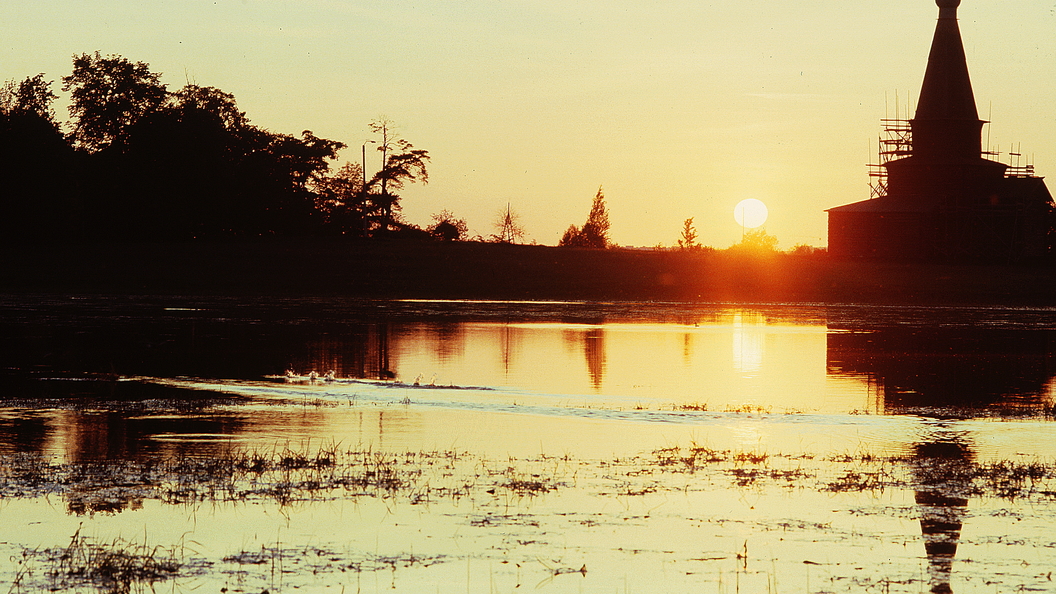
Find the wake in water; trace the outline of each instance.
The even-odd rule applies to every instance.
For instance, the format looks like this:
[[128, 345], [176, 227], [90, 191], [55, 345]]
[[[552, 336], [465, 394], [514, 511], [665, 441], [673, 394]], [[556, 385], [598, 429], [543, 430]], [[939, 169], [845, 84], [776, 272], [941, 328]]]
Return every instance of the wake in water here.
[[374, 380], [358, 378], [338, 378], [332, 369], [325, 374], [320, 376], [317, 372], [313, 371], [306, 375], [300, 375], [288, 369], [283, 376], [273, 375], [263, 376], [269, 380], [281, 380], [293, 384], [364, 384], [391, 388], [424, 389], [469, 390], [494, 390], [489, 387], [449, 385], [437, 385], [434, 378], [427, 384], [422, 384], [420, 375], [411, 383], [407, 383], [396, 380]]
[[894, 425], [905, 425], [909, 418], [866, 415], [771, 412], [758, 408], [712, 411], [701, 405], [688, 406], [671, 403], [646, 403], [632, 398], [608, 395], [560, 394], [510, 387], [424, 384], [418, 382], [328, 377], [309, 374], [269, 376], [260, 381], [181, 378], [136, 378], [143, 381], [180, 389], [211, 391], [239, 396], [261, 404], [373, 407], [410, 407], [423, 411], [442, 409], [613, 422], [700, 426], [702, 430], [748, 426], [771, 427], [782, 426], [794, 431], [793, 427], [830, 428], [843, 434], [859, 435], [865, 438], [891, 432]]

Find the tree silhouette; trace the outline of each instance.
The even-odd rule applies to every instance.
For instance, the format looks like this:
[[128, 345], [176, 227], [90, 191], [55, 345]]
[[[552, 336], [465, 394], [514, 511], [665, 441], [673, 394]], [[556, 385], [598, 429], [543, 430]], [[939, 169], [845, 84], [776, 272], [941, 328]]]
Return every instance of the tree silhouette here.
[[57, 97], [51, 90], [52, 81], [45, 81], [43, 73], [25, 79], [16, 85], [13, 80], [5, 83], [0, 89], [0, 113], [23, 116], [32, 115], [49, 122], [54, 122], [55, 113], [52, 107], [52, 103]]
[[313, 190], [316, 195], [316, 207], [323, 217], [323, 224], [329, 232], [345, 235], [360, 236], [365, 235], [367, 218], [370, 213], [370, 205], [364, 190], [362, 169], [359, 164], [347, 162], [332, 175], [317, 177], [313, 183]]
[[[87, 147], [102, 146], [101, 141], [81, 141], [87, 151], [83, 179], [88, 234], [97, 237], [149, 239], [163, 238], [178, 239], [273, 235], [305, 235], [321, 229], [325, 216], [319, 211], [314, 185], [343, 144], [304, 131], [300, 137], [275, 133], [252, 125], [231, 94], [212, 87], [188, 85], [173, 93], [165, 93], [163, 101], [121, 126], [109, 144], [97, 151]], [[85, 102], [81, 107], [86, 114], [99, 111]], [[142, 78], [156, 81], [156, 76], [139, 72]], [[80, 126], [80, 131], [91, 130], [91, 126]]]
[[[188, 85], [174, 93], [164, 93], [163, 101], [131, 119], [115, 118], [121, 127], [109, 144], [96, 151], [87, 147], [102, 146], [99, 141], [82, 141], [89, 153], [85, 159], [84, 191], [89, 233], [97, 237], [155, 239], [308, 234], [323, 226], [312, 183], [325, 172], [343, 143], [319, 138], [307, 130], [299, 137], [274, 133], [252, 125], [231, 94], [212, 87]], [[156, 81], [157, 76], [136, 69], [141, 80]], [[85, 114], [100, 111], [86, 102], [80, 106]], [[109, 63], [129, 64], [123, 58], [111, 57]], [[82, 132], [93, 129], [89, 126], [79, 126]]]
[[420, 182], [424, 184], [428, 183], [428, 175], [426, 163], [430, 158], [426, 150], [414, 149], [412, 144], [397, 135], [390, 120], [382, 118], [369, 124], [373, 133], [382, 135], [376, 150], [382, 152], [382, 167], [365, 186], [374, 194], [370, 199], [379, 208], [379, 218], [377, 226], [381, 231], [386, 231], [395, 224], [394, 211], [399, 210], [399, 195], [392, 192], [402, 189], [406, 183]]
[[[397, 136], [387, 120], [372, 122], [372, 130], [381, 135], [382, 168], [368, 181], [359, 166], [347, 165], [331, 176], [329, 166], [344, 143], [322, 138], [305, 129], [299, 136], [272, 132], [252, 124], [230, 94], [214, 87], [189, 84], [171, 93], [146, 63], [97, 52], [74, 55], [72, 73], [62, 78], [63, 90], [69, 92], [70, 134], [65, 137], [54, 119], [52, 83], [41, 74], [0, 86], [0, 179], [5, 180], [0, 205], [6, 214], [0, 228], [6, 240], [66, 237], [97, 239], [178, 239], [335, 233], [365, 235], [396, 230], [402, 236], [429, 237], [426, 233], [398, 220], [399, 192], [407, 183], [427, 182], [429, 154]], [[452, 218], [438, 231], [442, 237], [464, 237], [464, 221]]]
[[558, 245], [568, 247], [583, 247], [603, 249], [609, 247], [609, 237], [610, 223], [602, 189], [600, 186], [598, 191], [593, 200], [591, 209], [586, 222], [582, 228], [572, 225], [567, 229]]
[[520, 217], [508, 204], [506, 209], [500, 212], [495, 224], [498, 233], [491, 235], [492, 241], [499, 243], [505, 243], [509, 244], [521, 242], [526, 232], [519, 222]]
[[54, 119], [52, 103], [56, 97], [41, 73], [20, 82], [8, 81], [0, 89], [0, 179], [4, 180], [0, 194], [0, 237], [2, 241], [53, 241], [65, 238], [72, 232], [79, 213], [74, 188], [75, 161], [73, 152]]
[[760, 228], [749, 230], [744, 233], [741, 242], [730, 247], [732, 250], [758, 254], [770, 254], [776, 251], [778, 240], [775, 236], [768, 234], [761, 226]]
[[[128, 129], [120, 146], [90, 156], [91, 174], [102, 179], [91, 188], [98, 222], [93, 227], [128, 237], [160, 237], [179, 238], [233, 236], [247, 233], [261, 197], [249, 194], [245, 168], [246, 155], [261, 150], [262, 136], [237, 108], [234, 97], [215, 88], [189, 85], [167, 97], [165, 104], [139, 120]], [[104, 182], [112, 191], [100, 197], [97, 190]]]
[[55, 121], [55, 112], [52, 105], [56, 97], [51, 89], [52, 83], [39, 74], [17, 82], [8, 80], [0, 89], [0, 180], [4, 181], [0, 194], [0, 208], [4, 212], [0, 222], [0, 236], [4, 242], [34, 242], [62, 240], [71, 236], [80, 217], [80, 209], [75, 192], [75, 172], [77, 164], [74, 153]]
[[701, 248], [697, 241], [697, 233], [693, 223], [694, 217], [685, 219], [681, 237], [678, 241], [679, 248], [683, 250], [693, 250]]
[[97, 52], [74, 57], [72, 74], [62, 78], [64, 84], [63, 89], [71, 93], [70, 113], [74, 120], [73, 138], [76, 145], [90, 151], [100, 150], [121, 139], [123, 134], [142, 117], [161, 107], [167, 98], [166, 87], [160, 83], [160, 75], [149, 70], [149, 65], [143, 62], [134, 63], [121, 56], [113, 55], [102, 56]]
[[432, 215], [433, 223], [426, 230], [439, 240], [446, 241], [459, 241], [465, 239], [468, 234], [468, 227], [465, 220], [456, 218], [449, 210], [445, 209], [436, 214]]

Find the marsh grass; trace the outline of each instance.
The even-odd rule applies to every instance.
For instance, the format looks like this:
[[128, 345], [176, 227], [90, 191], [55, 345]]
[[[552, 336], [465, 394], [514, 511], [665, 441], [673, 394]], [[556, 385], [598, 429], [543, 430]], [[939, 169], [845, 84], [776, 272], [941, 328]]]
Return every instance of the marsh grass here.
[[790, 488], [806, 488], [835, 493], [881, 493], [889, 489], [938, 489], [953, 495], [969, 497], [990, 497], [1009, 500], [1024, 499], [1056, 499], [1056, 461], [1044, 462], [1040, 461], [1020, 462], [1005, 460], [978, 463], [970, 460], [884, 456], [868, 453], [847, 454], [818, 459], [811, 455], [788, 455], [755, 451], [718, 450], [693, 444], [689, 447], [669, 447], [653, 451], [652, 456], [635, 459], [631, 464], [640, 468], [628, 471], [628, 475], [636, 475], [654, 469], [662, 473], [701, 474], [711, 477], [727, 477], [738, 488], [774, 486]]
[[519, 495], [536, 495], [550, 492], [556, 488], [546, 479], [542, 478], [537, 474], [526, 477], [512, 477], [506, 482], [502, 486]]
[[[0, 497], [36, 497], [61, 494], [71, 514], [111, 514], [140, 507], [150, 499], [176, 505], [224, 502], [272, 501], [280, 505], [363, 497], [401, 499], [416, 505], [506, 492], [519, 497], [545, 495], [593, 477], [603, 479], [599, 492], [639, 495], [684, 488], [704, 489], [724, 483], [736, 488], [803, 488], [835, 493], [876, 493], [891, 489], [938, 489], [963, 496], [1013, 499], [1056, 499], [1056, 462], [1019, 462], [1010, 460], [979, 463], [973, 461], [858, 454], [823, 458], [756, 451], [719, 450], [691, 443], [689, 447], [666, 447], [647, 454], [609, 461], [547, 458], [495, 461], [450, 451], [391, 453], [368, 450], [344, 450], [336, 446], [236, 451], [216, 457], [187, 457], [139, 462], [58, 463], [40, 456], [0, 456]], [[675, 484], [661, 477], [672, 473], [687, 476]]]
[[411, 553], [392, 555], [382, 555], [367, 553], [342, 553], [324, 548], [312, 546], [297, 547], [285, 546], [281, 543], [275, 543], [271, 546], [262, 546], [259, 550], [243, 551], [226, 556], [221, 560], [225, 565], [219, 569], [224, 573], [248, 573], [247, 569], [255, 567], [267, 567], [270, 573], [283, 571], [283, 567], [310, 571], [314, 574], [344, 572], [370, 572], [415, 567], [426, 567], [445, 561], [448, 557], [435, 555], [431, 556]]
[[78, 528], [67, 547], [47, 550], [40, 552], [46, 566], [45, 574], [50, 591], [66, 591], [83, 587], [90, 587], [110, 593], [124, 594], [144, 586], [150, 586], [178, 575], [184, 566], [184, 551], [182, 546], [167, 548], [131, 542], [118, 539], [110, 542], [98, 543], [87, 537], [81, 535]]
[[[624, 510], [653, 509], [669, 500], [672, 493], [780, 489], [871, 496], [890, 490], [936, 492], [946, 496], [1001, 499], [1026, 504], [1056, 502], [1056, 460], [975, 462], [969, 458], [886, 456], [860, 452], [826, 457], [808, 454], [790, 455], [759, 450], [721, 450], [694, 443], [687, 447], [669, 447], [625, 458], [582, 460], [570, 456], [493, 459], [446, 451], [391, 453], [331, 446], [237, 451], [212, 458], [182, 458], [138, 464], [114, 462], [107, 484], [106, 464], [59, 464], [33, 456], [0, 456], [0, 493], [61, 493], [66, 499], [109, 501], [108, 514], [120, 511], [115, 502], [151, 498], [170, 503], [269, 501], [283, 507], [301, 501], [325, 501], [370, 497], [387, 500], [379, 506], [394, 512], [401, 501], [425, 506], [446, 498], [451, 505], [440, 505], [439, 514], [456, 516], [465, 529], [495, 535], [517, 534], [519, 544], [540, 542], [555, 525], [546, 510], [547, 498], [564, 489], [579, 489], [588, 496], [619, 503]], [[123, 540], [100, 543], [76, 532], [67, 546], [43, 551], [24, 549], [11, 591], [81, 590], [116, 592], [151, 591], [156, 583], [212, 572], [238, 583], [243, 591], [284, 591], [283, 580], [308, 575], [399, 571], [450, 562], [454, 556], [367, 552], [328, 545], [293, 546], [278, 541], [207, 561], [188, 556], [183, 547], [151, 547]], [[652, 512], [635, 511], [606, 519], [602, 514], [558, 516], [589, 528], [632, 521], [646, 523]], [[828, 531], [829, 525], [779, 518], [762, 523], [724, 519], [769, 530]], [[579, 573], [586, 578], [585, 566], [554, 562], [542, 578], [572, 580], [563, 574]], [[748, 550], [720, 557], [748, 566]], [[469, 497], [470, 507], [453, 500]]]
[[940, 487], [946, 492], [966, 497], [981, 496], [990, 496], [1008, 500], [1044, 498], [1056, 500], [1056, 464], [1033, 461], [1029, 462], [995, 461], [979, 464], [956, 460], [921, 461], [911, 460], [914, 471], [914, 487]]
[[252, 551], [243, 550], [213, 562], [194, 557], [182, 543], [169, 547], [148, 545], [120, 539], [100, 543], [82, 534], [79, 527], [66, 546], [47, 549], [23, 549], [9, 592], [48, 591], [78, 592], [83, 591], [128, 594], [135, 592], [156, 592], [159, 582], [209, 574], [221, 574], [231, 576], [244, 585], [259, 582], [264, 591], [282, 591], [281, 582], [283, 574], [305, 572], [312, 574], [366, 573], [415, 567], [428, 567], [448, 560], [448, 556], [405, 553], [386, 555], [357, 551], [340, 552], [314, 546], [290, 546], [279, 541]]
[[681, 411], [708, 412], [708, 404], [705, 402], [694, 402], [692, 403], [684, 403], [676, 404], [674, 407], [675, 410]]

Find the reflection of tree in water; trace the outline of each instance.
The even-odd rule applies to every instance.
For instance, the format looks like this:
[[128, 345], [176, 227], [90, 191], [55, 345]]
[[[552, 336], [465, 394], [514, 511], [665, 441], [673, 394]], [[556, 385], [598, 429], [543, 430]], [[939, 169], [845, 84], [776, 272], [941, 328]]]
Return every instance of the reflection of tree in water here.
[[16, 416], [6, 416], [0, 417], [0, 451], [9, 450], [15, 452], [35, 453], [42, 452], [47, 443], [51, 429], [45, 416], [33, 411], [27, 411]]
[[459, 321], [442, 321], [430, 324], [430, 329], [434, 339], [436, 355], [442, 363], [461, 357], [465, 349], [465, 325]]
[[562, 333], [567, 346], [574, 348], [582, 348], [586, 361], [588, 373], [592, 387], [596, 390], [600, 390], [603, 384], [606, 367], [606, 356], [604, 342], [603, 321], [596, 321], [588, 328], [572, 330], [566, 330]]
[[606, 361], [604, 342], [604, 330], [599, 327], [587, 330], [583, 336], [583, 348], [591, 383], [595, 390], [600, 390], [603, 384]]
[[[831, 332], [827, 335], [829, 372], [838, 375], [864, 375], [877, 384], [888, 410], [902, 410], [920, 407], [986, 407], [1007, 410], [1019, 409], [1038, 410], [1045, 406], [1047, 387], [1053, 377], [1052, 332], [1002, 329], [919, 327], [886, 327], [869, 331]], [[840, 330], [835, 325], [829, 330]]]
[[514, 356], [520, 351], [521, 339], [521, 330], [515, 327], [508, 321], [501, 326], [500, 335], [500, 351], [503, 371], [507, 378], [513, 365]]
[[156, 486], [149, 477], [149, 468], [160, 461], [191, 457], [218, 458], [227, 452], [228, 445], [224, 440], [176, 439], [157, 440], [156, 436], [234, 435], [244, 430], [244, 419], [237, 415], [218, 415], [214, 412], [206, 416], [171, 415], [164, 411], [148, 412], [132, 409], [124, 411], [95, 412], [69, 411], [63, 414], [58, 424], [66, 445], [67, 459], [73, 469], [69, 489], [64, 495], [69, 513], [80, 515], [88, 513], [115, 513], [128, 509], [139, 509], [150, 491]]
[[82, 411], [68, 411], [63, 414], [59, 430], [65, 434], [61, 436], [66, 445], [67, 457], [73, 463], [123, 460], [141, 462], [169, 457], [192, 456], [205, 456], [225, 450], [226, 446], [219, 440], [214, 442], [202, 440], [186, 441], [175, 439], [158, 440], [151, 438], [161, 435], [170, 437], [210, 435], [233, 435], [245, 430], [246, 419], [238, 413], [223, 414], [210, 410], [208, 415], [195, 415], [193, 409], [181, 409], [179, 416], [164, 410], [148, 411], [132, 408], [128, 410], [112, 410], [104, 412]]
[[940, 435], [933, 441], [915, 444], [911, 461], [915, 483], [915, 498], [920, 516], [920, 526], [928, 561], [930, 588], [934, 594], [952, 594], [950, 582], [964, 517], [967, 511], [968, 499], [963, 496], [971, 490], [971, 468], [973, 455], [971, 449], [964, 443], [962, 435]]
[[301, 354], [291, 356], [288, 367], [300, 373], [316, 372], [322, 374], [332, 370], [339, 377], [347, 377], [363, 379], [390, 379], [396, 376], [391, 366], [390, 355], [390, 340], [393, 331], [388, 323], [341, 325], [335, 330], [307, 342]]
[[688, 332], [683, 334], [683, 362], [688, 365], [691, 362], [694, 348], [693, 349], [694, 335]]

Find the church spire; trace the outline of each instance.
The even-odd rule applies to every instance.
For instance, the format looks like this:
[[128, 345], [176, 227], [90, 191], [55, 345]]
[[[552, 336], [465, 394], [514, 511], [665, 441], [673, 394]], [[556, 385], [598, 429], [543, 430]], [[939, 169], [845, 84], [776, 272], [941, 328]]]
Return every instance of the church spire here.
[[940, 10], [913, 124], [914, 153], [930, 160], [954, 161], [979, 158], [981, 150], [980, 140], [982, 123], [979, 119], [958, 24], [957, 9], [961, 0], [935, 0]]

